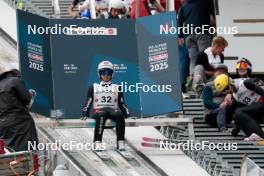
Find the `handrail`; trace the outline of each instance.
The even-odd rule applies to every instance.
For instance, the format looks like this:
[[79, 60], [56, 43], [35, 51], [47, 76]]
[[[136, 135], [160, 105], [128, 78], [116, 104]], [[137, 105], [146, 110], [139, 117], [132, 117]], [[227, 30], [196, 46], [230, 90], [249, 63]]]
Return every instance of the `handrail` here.
[[167, 12], [171, 11], [175, 11], [175, 5], [173, 4], [175, 4], [174, 1], [175, 0], [166, 0], [166, 10]]
[[11, 0], [5, 0], [7, 3], [9, 5], [14, 8], [15, 8], [15, 1]]
[[89, 8], [90, 6], [91, 19], [96, 19], [96, 15], [95, 4], [95, 0], [90, 0], [90, 3]]
[[15, 49], [17, 45], [17, 41], [14, 39], [0, 27], [0, 36], [4, 37], [8, 43], [10, 43]]
[[[31, 1], [32, 0], [27, 0], [27, 2], [25, 2], [27, 7], [28, 5], [33, 11], [37, 12], [37, 14], [41, 16], [49, 18], [48, 17], [44, 12], [43, 14], [43, 11], [34, 5]], [[16, 9], [16, 7], [15, 0], [4, 0], [5, 2], [15, 9]], [[32, 11], [31, 11], [28, 9], [26, 10], [32, 13]]]
[[59, 0], [52, 0], [52, 4], [54, 13], [54, 18], [60, 18], [61, 9], [60, 11], [60, 9]]

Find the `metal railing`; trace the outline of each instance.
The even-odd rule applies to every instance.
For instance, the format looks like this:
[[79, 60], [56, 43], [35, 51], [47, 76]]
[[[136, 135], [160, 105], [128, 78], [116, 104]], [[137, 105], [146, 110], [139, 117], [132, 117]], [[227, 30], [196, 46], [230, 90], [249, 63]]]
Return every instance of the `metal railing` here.
[[[43, 11], [33, 4], [31, 0], [24, 0], [25, 6], [24, 5], [25, 9], [24, 10], [29, 12], [32, 13], [37, 14], [41, 16], [49, 18], [48, 17], [44, 12], [43, 14]], [[17, 0], [4, 0], [5, 2], [15, 9], [17, 8], [16, 6]]]
[[259, 167], [255, 162], [245, 155], [243, 158], [241, 166], [240, 175], [241, 176], [263, 176], [264, 174], [264, 170]]
[[54, 14], [54, 18], [60, 18], [61, 10], [60, 9], [59, 0], [52, 0], [52, 5]]
[[[193, 118], [194, 122], [193, 127], [185, 127], [187, 129], [178, 129], [172, 126], [170, 127], [163, 127], [161, 131], [163, 134], [173, 142], [177, 142], [179, 140], [194, 140], [194, 147], [196, 143], [202, 144], [203, 141], [207, 141], [211, 143], [217, 144], [222, 142], [232, 144], [236, 144], [237, 149], [220, 150], [216, 149], [213, 150], [208, 147], [205, 147], [204, 150], [185, 150], [183, 148], [183, 152], [192, 159], [212, 176], [238, 176], [241, 168], [242, 155], [247, 154], [253, 161], [242, 162], [247, 166], [248, 170], [241, 172], [246, 174], [242, 176], [257, 176], [255, 170], [260, 171], [264, 171], [260, 168], [264, 168], [264, 146], [257, 143], [243, 141], [244, 135], [241, 131], [238, 136], [235, 137], [231, 135], [230, 131], [224, 132], [219, 132], [218, 128], [213, 127], [205, 123], [203, 117], [203, 104], [201, 100], [191, 99], [185, 99], [183, 103], [184, 109], [184, 114], [186, 118]], [[227, 126], [231, 130], [233, 123]], [[192, 128], [194, 129], [194, 133], [190, 132]], [[260, 127], [264, 127], [263, 123]], [[254, 174], [249, 174], [252, 172]]]

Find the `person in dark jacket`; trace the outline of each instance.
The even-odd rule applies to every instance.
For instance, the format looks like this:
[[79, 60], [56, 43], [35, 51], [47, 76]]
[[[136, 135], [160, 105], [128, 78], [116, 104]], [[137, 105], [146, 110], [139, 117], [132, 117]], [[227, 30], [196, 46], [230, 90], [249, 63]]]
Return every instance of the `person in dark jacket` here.
[[97, 18], [100, 19], [118, 19], [125, 18], [127, 17], [123, 15], [125, 10], [125, 6], [122, 0], [111, 0], [109, 1], [108, 12], [105, 12], [99, 13]]
[[[205, 84], [205, 85], [204, 89], [202, 93], [202, 97], [205, 109], [204, 112], [204, 116], [205, 122], [213, 126], [214, 127], [218, 127], [219, 131], [225, 131], [227, 130], [227, 126], [226, 124], [230, 123], [232, 120], [232, 116], [234, 112], [234, 108], [231, 106], [231, 102], [228, 102], [225, 98], [225, 96], [230, 92], [223, 92], [219, 93], [217, 92], [215, 87], [214, 86], [214, 79], [212, 79], [212, 80]], [[225, 74], [228, 75], [228, 67], [223, 64], [219, 64], [216, 68], [215, 77], [216, 77], [221, 74]]]
[[33, 94], [28, 91], [25, 86], [21, 78], [21, 73], [16, 69], [7, 71], [0, 73], [0, 138], [4, 140], [8, 148], [15, 151], [21, 151], [32, 150], [28, 146], [28, 142], [34, 143], [38, 144], [38, 139], [35, 125], [34, 121], [29, 113], [28, 105], [30, 104]]
[[[181, 85], [182, 87], [183, 97], [187, 97], [187, 95], [185, 93], [188, 91], [186, 86], [188, 75], [189, 77], [189, 70], [190, 60], [188, 50], [186, 43], [182, 43], [184, 44], [178, 45], [179, 51], [180, 70]], [[187, 0], [175, 0], [175, 5], [176, 6], [177, 3], [177, 8], [175, 7], [175, 9], [178, 13], [179, 12], [180, 8], [185, 2]], [[182, 37], [186, 38], [186, 35], [185, 35]]]
[[[190, 59], [190, 75], [194, 74], [193, 73], [194, 66], [197, 58], [198, 53], [201, 52], [207, 48], [211, 45], [211, 37], [208, 31], [209, 28], [212, 23], [211, 21], [214, 21], [214, 9], [212, 0], [186, 0], [186, 1], [181, 8], [179, 12], [178, 19], [178, 25], [182, 30], [179, 31], [179, 45], [182, 45], [184, 42], [184, 34], [188, 35], [187, 36], [185, 40], [187, 45]], [[183, 27], [188, 28], [189, 33], [188, 31], [184, 33]], [[190, 28], [196, 29], [198, 30], [190, 30]], [[206, 30], [202, 31], [203, 27]]]

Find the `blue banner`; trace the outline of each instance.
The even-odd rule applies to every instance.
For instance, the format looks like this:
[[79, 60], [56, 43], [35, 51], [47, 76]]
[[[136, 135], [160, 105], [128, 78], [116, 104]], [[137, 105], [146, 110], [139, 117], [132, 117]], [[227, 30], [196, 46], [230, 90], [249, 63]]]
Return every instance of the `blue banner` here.
[[[168, 26], [168, 24], [177, 24], [176, 19], [176, 15], [173, 11], [169, 13], [144, 17], [138, 19], [136, 24], [137, 36], [138, 51], [139, 57], [139, 74], [140, 82], [144, 85], [149, 85], [142, 88], [140, 93], [141, 99], [142, 112], [142, 116], [153, 116], [170, 112], [178, 111], [182, 109], [181, 94], [181, 85], [179, 77], [179, 72], [178, 41], [177, 35], [163, 34], [161, 32], [161, 27]], [[146, 88], [152, 88], [151, 92]]]
[[176, 14], [171, 12], [158, 15], [141, 18], [134, 20], [84, 20], [62, 19], [47, 19], [42, 17], [18, 10], [17, 12], [18, 22], [19, 50], [20, 64], [23, 77], [29, 88], [35, 89], [37, 93], [36, 103], [33, 107], [33, 111], [50, 117], [71, 118], [80, 118], [83, 106], [85, 102], [88, 86], [100, 82], [97, 71], [98, 64], [102, 61], [107, 60], [113, 63], [115, 68], [115, 72], [113, 76], [113, 83], [121, 85], [123, 89], [125, 101], [132, 115], [140, 118], [178, 111], [182, 111], [182, 106], [178, 56], [177, 35], [160, 35], [160, 26], [168, 23], [172, 23], [176, 24]]
[[45, 28], [49, 26], [49, 21], [47, 18], [41, 17], [37, 15], [31, 14], [21, 10], [17, 10], [17, 16], [18, 46], [20, 65], [20, 67], [23, 77], [25, 83], [28, 89], [33, 89], [37, 91], [37, 95], [32, 110], [33, 112], [37, 112], [46, 116], [50, 116], [50, 110], [54, 108], [53, 95], [54, 97], [53, 86], [52, 71], [51, 54], [50, 35], [43, 33], [40, 28], [38, 32], [37, 27], [41, 27]]

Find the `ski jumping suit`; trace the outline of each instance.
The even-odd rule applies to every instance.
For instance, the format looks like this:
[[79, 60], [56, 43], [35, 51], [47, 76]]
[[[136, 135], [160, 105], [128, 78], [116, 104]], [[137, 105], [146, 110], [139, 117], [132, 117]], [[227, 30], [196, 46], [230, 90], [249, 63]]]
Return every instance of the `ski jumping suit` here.
[[263, 99], [264, 95], [264, 91], [261, 87], [256, 85], [252, 79], [247, 79], [245, 80], [239, 81], [235, 86], [235, 92], [233, 93], [233, 97], [235, 101], [235, 102], [240, 103], [245, 105], [247, 106], [242, 106], [237, 109], [235, 113], [235, 118], [234, 118], [236, 125], [240, 127], [245, 133], [248, 137], [249, 136], [253, 133], [257, 133], [260, 137], [264, 138], [264, 134], [262, 130], [258, 124], [263, 122], [264, 110], [264, 103]]
[[92, 111], [93, 117], [96, 121], [96, 123], [94, 135], [94, 142], [97, 141], [102, 141], [102, 137], [105, 126], [106, 119], [110, 119], [116, 122], [116, 127], [117, 141], [122, 140], [124, 140], [125, 130], [125, 122], [124, 118], [126, 118], [127, 117], [129, 113], [124, 101], [123, 94], [120, 90], [118, 85], [114, 84], [101, 82], [100, 84], [94, 83], [92, 87], [91, 85], [88, 89], [87, 97], [85, 105], [83, 109], [83, 117], [87, 117], [89, 116], [89, 112], [92, 106], [93, 106], [93, 110]]

